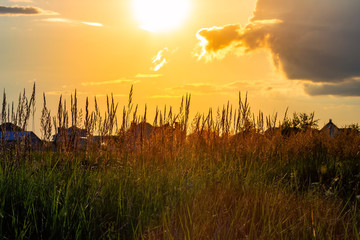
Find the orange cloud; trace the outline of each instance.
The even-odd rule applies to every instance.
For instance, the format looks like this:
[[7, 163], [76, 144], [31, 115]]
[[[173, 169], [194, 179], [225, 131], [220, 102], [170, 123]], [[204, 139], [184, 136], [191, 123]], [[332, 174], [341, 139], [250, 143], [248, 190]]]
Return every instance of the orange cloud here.
[[206, 28], [201, 29], [197, 32], [196, 36], [200, 41], [199, 45], [201, 46], [201, 53], [197, 55], [199, 59], [204, 57], [208, 60], [215, 58], [221, 58], [225, 57], [228, 53], [234, 51], [234, 49], [238, 49], [244, 52], [248, 52], [259, 48], [263, 48], [267, 46], [267, 41], [270, 36], [269, 29], [275, 25], [281, 23], [281, 20], [273, 19], [272, 20], [260, 21], [256, 21], [251, 23], [244, 27], [238, 24], [231, 24], [220, 27], [216, 27]]

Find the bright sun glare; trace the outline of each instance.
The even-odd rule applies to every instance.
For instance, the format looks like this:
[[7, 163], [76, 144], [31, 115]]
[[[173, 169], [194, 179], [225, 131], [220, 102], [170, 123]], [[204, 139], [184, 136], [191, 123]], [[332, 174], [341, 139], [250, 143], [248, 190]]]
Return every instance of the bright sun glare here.
[[133, 7], [135, 15], [139, 22], [142, 29], [152, 32], [158, 32], [170, 30], [178, 27], [183, 22], [187, 15], [190, 7], [189, 0], [133, 0]]

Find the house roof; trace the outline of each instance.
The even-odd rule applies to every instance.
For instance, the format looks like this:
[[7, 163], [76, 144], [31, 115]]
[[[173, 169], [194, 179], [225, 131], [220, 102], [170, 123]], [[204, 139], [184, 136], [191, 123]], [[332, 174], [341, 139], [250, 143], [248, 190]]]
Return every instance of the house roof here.
[[88, 133], [86, 129], [79, 128], [75, 126], [74, 126], [67, 128], [63, 127], [59, 128], [58, 129], [56, 134], [52, 136], [52, 141], [56, 141], [59, 137], [60, 136], [64, 136], [70, 138], [68, 137], [73, 137], [77, 136], [81, 138], [82, 137], [87, 137], [88, 135]]
[[138, 136], [139, 136], [143, 133], [146, 137], [150, 137], [152, 133], [155, 128], [155, 127], [150, 124], [146, 122], [137, 123], [139, 124], [132, 122], [130, 128], [127, 132], [127, 133], [132, 134]]
[[341, 130], [332, 122], [332, 119], [328, 120], [330, 121], [319, 131], [333, 131], [337, 130], [337, 131]]
[[36, 136], [36, 134], [31, 131], [22, 131], [18, 132], [12, 131], [5, 131], [4, 134], [1, 130], [0, 133], [0, 139], [4, 139], [6, 141], [10, 142], [19, 140], [21, 141], [25, 139], [25, 138], [30, 139], [32, 143], [36, 143], [41, 142], [40, 138]]
[[20, 127], [12, 123], [8, 122], [0, 125], [0, 139], [2, 139], [6, 141], [11, 142], [19, 140], [21, 141], [25, 139], [25, 138], [30, 139], [32, 143], [37, 143], [42, 141], [40, 139], [34, 132], [30, 131], [25, 131]]
[[332, 137], [339, 133], [340, 133], [341, 130], [332, 122], [332, 119], [330, 119], [328, 123], [319, 131], [321, 132], [325, 132], [327, 133]]

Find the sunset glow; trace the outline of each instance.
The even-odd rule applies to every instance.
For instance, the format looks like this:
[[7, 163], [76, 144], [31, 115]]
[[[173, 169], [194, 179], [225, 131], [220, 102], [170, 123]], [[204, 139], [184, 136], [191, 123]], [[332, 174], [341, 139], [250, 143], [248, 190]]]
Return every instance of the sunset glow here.
[[0, 0], [0, 239], [215, 239], [359, 239], [360, 225], [360, 0], [67, 0]]
[[135, 15], [142, 29], [152, 32], [160, 32], [170, 30], [178, 27], [184, 20], [188, 14], [189, 10], [190, 4], [188, 0], [133, 0], [133, 7]]
[[[126, 97], [132, 85], [134, 89], [134, 101], [140, 106], [146, 102], [150, 120], [157, 106], [171, 105], [179, 109], [182, 95], [191, 94], [192, 98], [191, 114], [208, 112], [209, 108], [216, 109], [228, 101], [236, 105], [239, 92], [248, 94], [254, 112], [261, 110], [268, 115], [278, 113], [281, 118], [289, 106], [289, 112], [314, 112], [322, 125], [332, 118], [339, 126], [359, 122], [360, 88], [360, 53], [358, 45], [360, 38], [358, 25], [360, 4], [359, 0], [346, 0], [347, 4], [334, 0], [322, 0], [315, 5], [303, 0], [277, 0], [273, 1], [259, 0], [240, 1], [236, 0], [129, 0], [87, 1], [3, 0], [0, 6], [0, 40], [0, 82], [7, 93], [9, 103], [18, 97], [18, 88], [29, 88], [36, 82], [39, 97], [43, 92], [49, 96], [48, 104], [54, 113], [58, 105], [56, 99], [61, 94], [70, 101], [70, 95], [76, 88], [80, 101], [85, 101], [86, 97], [99, 96], [99, 104], [105, 104], [103, 96], [113, 93], [121, 104], [128, 102]], [[37, 108], [41, 109], [41, 101], [37, 98]]]

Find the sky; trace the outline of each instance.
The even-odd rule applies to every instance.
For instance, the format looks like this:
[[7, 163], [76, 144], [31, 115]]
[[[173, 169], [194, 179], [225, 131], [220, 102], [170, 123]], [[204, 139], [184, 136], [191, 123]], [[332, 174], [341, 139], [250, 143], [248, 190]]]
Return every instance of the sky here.
[[121, 106], [126, 104], [130, 86], [134, 86], [134, 101], [143, 110], [146, 102], [150, 113], [158, 106], [170, 105], [177, 109], [185, 93], [191, 93], [191, 114], [207, 112], [209, 108], [221, 107], [229, 101], [236, 107], [239, 91], [244, 95], [247, 91], [252, 111], [256, 113], [260, 110], [269, 116], [278, 113], [281, 117], [288, 107], [290, 113], [297, 112], [315, 113], [321, 127], [331, 118], [336, 125], [341, 126], [359, 122], [360, 114], [360, 27], [360, 1], [356, 0], [291, 0], [166, 0], [75, 0], [50, 1], [44, 0], [0, 0], [0, 88], [6, 91], [8, 100], [16, 101], [18, 95], [25, 87], [29, 93], [35, 81], [37, 89], [37, 115], [40, 116], [42, 92], [46, 94], [50, 108], [54, 114], [60, 94], [67, 98], [76, 89], [81, 104], [87, 96], [97, 96], [98, 100], [105, 102], [105, 96], [112, 93]]

